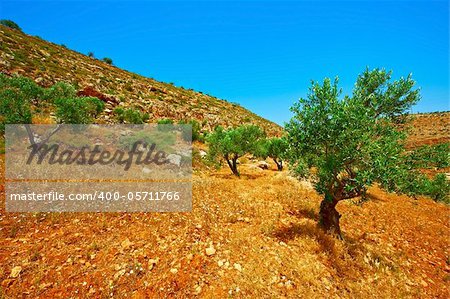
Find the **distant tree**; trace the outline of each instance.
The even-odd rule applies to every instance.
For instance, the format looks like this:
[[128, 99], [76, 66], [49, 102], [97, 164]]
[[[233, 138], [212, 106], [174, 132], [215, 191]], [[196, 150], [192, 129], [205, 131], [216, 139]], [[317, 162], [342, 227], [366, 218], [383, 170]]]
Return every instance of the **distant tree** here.
[[264, 133], [259, 127], [252, 125], [246, 125], [233, 129], [225, 130], [221, 127], [216, 127], [214, 132], [207, 136], [207, 142], [209, 146], [209, 159], [216, 162], [219, 157], [222, 157], [227, 163], [234, 175], [241, 176], [237, 168], [237, 162], [238, 158], [248, 153], [255, 153], [258, 149], [258, 142], [265, 137]]
[[22, 31], [22, 30], [19, 26], [18, 24], [11, 20], [3, 19], [1, 21], [0, 19], [0, 24], [13, 29], [20, 31]]
[[286, 137], [277, 138], [279, 137], [275, 137], [273, 138], [265, 139], [261, 144], [260, 150], [259, 150], [257, 155], [265, 159], [267, 157], [271, 158], [276, 164], [279, 171], [283, 171], [283, 161], [285, 158], [288, 145]]
[[104, 109], [104, 103], [100, 100], [96, 98], [92, 97], [75, 97], [73, 98], [57, 98], [54, 102], [56, 106], [56, 116], [61, 123], [72, 124], [87, 124], [92, 123], [94, 118]]
[[110, 65], [114, 64], [113, 63], [113, 60], [110, 58], [106, 57], [102, 59], [104, 62]]
[[415, 83], [410, 76], [391, 82], [391, 73], [381, 69], [370, 70], [366, 69], [357, 79], [352, 95], [340, 99], [341, 92], [339, 88], [337, 79], [333, 82], [328, 78], [321, 84], [314, 82], [306, 99], [301, 99], [290, 110], [295, 114], [286, 127], [289, 136], [291, 162], [314, 167], [314, 171], [304, 173], [314, 179], [316, 191], [325, 196], [320, 206], [320, 222], [324, 229], [341, 237], [341, 231], [339, 221], [340, 215], [335, 208], [340, 201], [364, 195], [368, 186], [378, 181], [383, 188], [400, 190], [397, 184], [399, 176], [405, 175], [398, 170], [404, 168], [402, 163], [405, 151], [403, 144], [405, 133], [399, 130], [395, 124], [400, 116], [419, 100], [419, 90], [413, 90]]
[[88, 52], [88, 57], [94, 58], [94, 53], [92, 52]]

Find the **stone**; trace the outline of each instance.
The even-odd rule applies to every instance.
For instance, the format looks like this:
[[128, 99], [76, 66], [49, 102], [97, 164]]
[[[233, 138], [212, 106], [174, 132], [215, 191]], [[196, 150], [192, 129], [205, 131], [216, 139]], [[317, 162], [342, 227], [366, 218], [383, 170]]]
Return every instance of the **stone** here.
[[238, 263], [234, 263], [233, 267], [238, 271], [241, 272], [242, 270], [242, 266]]
[[179, 166], [181, 165], [181, 156], [179, 155], [173, 154], [171, 154], [167, 156], [168, 161], [172, 164]]
[[119, 103], [119, 101], [113, 97], [107, 96], [96, 90], [93, 87], [89, 86], [88, 86], [84, 88], [84, 89], [77, 92], [77, 96], [91, 97], [95, 97], [106, 103], [107, 102], [111, 102], [117, 104]]
[[120, 270], [114, 274], [114, 280], [116, 280], [125, 274], [126, 270], [125, 269], [121, 269], [123, 270]]
[[259, 161], [257, 166], [262, 169], [267, 170], [265, 169], [269, 169], [269, 164], [267, 162], [263, 161]]
[[203, 150], [200, 150], [199, 152], [200, 156], [202, 159], [206, 158], [207, 154], [207, 152]]
[[132, 246], [133, 244], [128, 238], [124, 240], [121, 244], [122, 248], [125, 249], [126, 249]]
[[10, 275], [11, 278], [15, 278], [19, 276], [22, 270], [22, 267], [20, 266], [15, 266], [17, 267], [12, 268]]
[[211, 246], [205, 249], [205, 251], [207, 256], [211, 256], [215, 254], [216, 252], [215, 248], [211, 245]]
[[195, 289], [195, 290], [194, 294], [197, 295], [199, 295], [201, 293], [202, 289], [202, 288], [199, 284]]

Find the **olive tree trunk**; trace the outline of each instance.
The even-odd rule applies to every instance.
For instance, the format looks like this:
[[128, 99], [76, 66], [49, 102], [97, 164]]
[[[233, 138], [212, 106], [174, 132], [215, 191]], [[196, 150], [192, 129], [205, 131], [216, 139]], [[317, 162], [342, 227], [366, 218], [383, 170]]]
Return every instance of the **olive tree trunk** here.
[[234, 156], [230, 159], [228, 155], [226, 155], [225, 158], [226, 161], [233, 174], [239, 177], [240, 175], [237, 168], [237, 162], [238, 156], [236, 155], [232, 155]]
[[279, 161], [275, 158], [273, 158], [273, 161], [276, 163], [278, 171], [282, 171], [283, 169], [283, 164], [282, 160]]
[[320, 205], [319, 218], [320, 224], [324, 230], [330, 233], [340, 239], [342, 239], [341, 231], [340, 227], [339, 220], [341, 216], [335, 208], [338, 202], [338, 201], [332, 198], [326, 196], [323, 200]]

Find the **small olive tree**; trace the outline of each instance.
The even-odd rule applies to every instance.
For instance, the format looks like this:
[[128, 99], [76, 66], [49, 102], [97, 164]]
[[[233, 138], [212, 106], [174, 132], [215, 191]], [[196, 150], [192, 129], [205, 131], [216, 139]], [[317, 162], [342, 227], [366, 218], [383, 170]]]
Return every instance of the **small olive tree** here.
[[261, 157], [265, 158], [268, 157], [272, 159], [275, 163], [277, 166], [278, 171], [282, 171], [283, 169], [283, 160], [285, 159], [288, 146], [288, 145], [286, 137], [280, 137], [282, 138], [274, 137], [273, 138], [269, 138], [264, 141], [262, 146], [263, 148]]
[[227, 163], [234, 175], [240, 176], [237, 166], [237, 162], [238, 158], [248, 153], [255, 153], [258, 149], [258, 142], [265, 137], [265, 133], [258, 127], [253, 125], [245, 125], [232, 129], [226, 130], [219, 126], [216, 128], [214, 132], [207, 136], [206, 140], [209, 147], [209, 159], [217, 162], [218, 157], [222, 157]]
[[405, 136], [395, 124], [399, 117], [419, 100], [419, 91], [414, 89], [415, 83], [410, 76], [391, 82], [391, 73], [381, 69], [370, 70], [366, 69], [357, 79], [352, 95], [340, 98], [341, 92], [338, 86], [338, 80], [325, 79], [323, 83], [314, 82], [306, 99], [301, 99], [290, 110], [295, 114], [286, 127], [289, 140], [289, 154], [294, 164], [312, 167], [313, 171], [308, 172], [303, 169], [304, 173], [314, 179], [316, 191], [325, 196], [320, 206], [320, 223], [324, 229], [341, 237], [341, 231], [339, 223], [340, 216], [335, 207], [340, 201], [364, 195], [367, 187], [378, 181], [382, 187], [395, 186], [405, 151], [403, 144]]

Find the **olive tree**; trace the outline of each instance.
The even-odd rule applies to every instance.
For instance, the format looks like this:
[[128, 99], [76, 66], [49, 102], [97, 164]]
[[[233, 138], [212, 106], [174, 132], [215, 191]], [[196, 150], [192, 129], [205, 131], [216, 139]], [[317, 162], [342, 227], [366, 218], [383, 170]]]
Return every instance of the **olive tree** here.
[[0, 74], [0, 131], [4, 131], [5, 127], [5, 124], [30, 124], [32, 121], [32, 116], [31, 103], [37, 103], [43, 94], [42, 88], [38, 86], [30, 79], [19, 76], [9, 77], [3, 74]]
[[285, 159], [288, 145], [286, 137], [277, 138], [279, 137], [274, 137], [272, 138], [263, 139], [258, 142], [257, 149], [254, 153], [254, 155], [260, 158], [265, 159], [268, 157], [274, 161], [277, 166], [278, 171], [283, 171], [283, 160]]
[[333, 81], [327, 78], [323, 83], [313, 82], [307, 97], [299, 100], [291, 109], [294, 115], [286, 126], [289, 142], [289, 155], [292, 163], [305, 166], [312, 171], [303, 172], [314, 180], [315, 189], [325, 197], [320, 206], [320, 223], [324, 229], [340, 237], [341, 233], [339, 222], [340, 215], [336, 209], [336, 205], [343, 200], [365, 195], [367, 187], [377, 182], [383, 187], [395, 186], [402, 160], [405, 152], [403, 142], [405, 135], [395, 124], [401, 115], [419, 100], [419, 91], [414, 88], [415, 83], [410, 76], [395, 81], [391, 81], [391, 73], [382, 69], [366, 70], [358, 77], [351, 96], [342, 97], [337, 78]]
[[277, 166], [278, 171], [282, 171], [283, 169], [283, 159], [284, 159], [288, 144], [287, 141], [288, 140], [284, 137], [279, 138], [275, 137], [273, 138], [267, 139], [266, 144], [266, 146], [267, 156], [273, 160]]
[[264, 133], [259, 127], [252, 125], [245, 125], [232, 129], [226, 130], [219, 126], [209, 135], [208, 135], [206, 140], [209, 147], [209, 159], [217, 162], [218, 157], [222, 157], [227, 163], [234, 175], [241, 176], [237, 168], [237, 162], [238, 158], [248, 153], [255, 153], [258, 148], [258, 142], [265, 137]]

